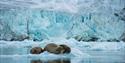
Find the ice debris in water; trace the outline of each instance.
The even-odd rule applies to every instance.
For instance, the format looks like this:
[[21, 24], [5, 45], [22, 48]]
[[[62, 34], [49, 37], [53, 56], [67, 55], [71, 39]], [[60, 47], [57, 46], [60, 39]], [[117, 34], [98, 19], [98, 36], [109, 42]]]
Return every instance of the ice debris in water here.
[[[30, 54], [30, 50], [32, 47], [36, 47], [39, 46], [43, 48], [49, 43], [61, 44], [65, 44], [69, 46], [71, 49], [71, 53], [67, 55], [63, 55], [65, 56], [72, 57], [82, 57], [80, 56], [85, 57], [90, 57], [92, 56], [85, 51], [125, 51], [124, 49], [125, 47], [125, 43], [123, 42], [79, 42], [74, 39], [69, 39], [69, 40], [62, 38], [61, 40], [61, 38], [58, 40], [55, 39], [51, 40], [44, 40], [41, 42], [36, 42], [27, 40], [29, 41], [21, 41], [23, 42], [15, 41], [16, 42], [12, 41], [13, 42], [7, 41], [0, 41], [0, 45], [1, 49], [0, 47], [1, 51], [1, 55], [13, 55], [17, 54], [21, 55]], [[54, 56], [52, 55], [57, 56], [59, 55], [53, 55], [55, 54], [50, 55], [52, 54], [46, 52], [39, 54], [41, 55], [50, 56], [47, 54], [51, 54], [49, 55]], [[61, 56], [63, 56], [62, 54]]]

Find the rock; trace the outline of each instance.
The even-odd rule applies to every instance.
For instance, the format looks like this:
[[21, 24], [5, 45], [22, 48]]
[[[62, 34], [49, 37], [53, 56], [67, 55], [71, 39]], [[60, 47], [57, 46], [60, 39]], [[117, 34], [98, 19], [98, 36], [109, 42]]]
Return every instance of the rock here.
[[29, 39], [29, 36], [25, 35], [14, 35], [12, 39], [9, 41], [22, 41], [26, 39]]

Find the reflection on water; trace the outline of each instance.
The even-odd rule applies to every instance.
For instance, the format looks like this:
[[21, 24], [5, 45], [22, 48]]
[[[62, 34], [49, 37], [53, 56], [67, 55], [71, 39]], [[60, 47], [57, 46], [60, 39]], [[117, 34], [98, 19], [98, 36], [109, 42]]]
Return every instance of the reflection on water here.
[[58, 58], [54, 59], [53, 58], [51, 59], [46, 58], [48, 57], [44, 58], [42, 58], [38, 57], [40, 58], [34, 57], [36, 58], [32, 57], [28, 57], [20, 56], [15, 57], [11, 56], [13, 57], [0, 57], [0, 63], [125, 63], [125, 59], [124, 61], [125, 57], [120, 57], [122, 56], [118, 57], [112, 57], [108, 56], [110, 57], [104, 57], [106, 56], [99, 57], [85, 58], [79, 58], [75, 57], [68, 59], [70, 58], [62, 58], [56, 59]]
[[125, 51], [85, 51], [83, 52], [88, 53], [92, 56], [90, 57], [67, 57], [69, 58], [62, 56], [58, 56], [60, 57], [56, 56], [57, 57], [53, 56], [38, 55], [0, 55], [0, 63], [125, 63], [125, 59], [124, 61], [125, 57], [125, 53], [124, 53]]
[[71, 63], [71, 60], [68, 58], [61, 58], [57, 59], [59, 58], [51, 59], [43, 58], [39, 58], [25, 57], [0, 57], [0, 63]]
[[41, 60], [31, 60], [31, 63], [45, 63]]
[[40, 60], [31, 60], [31, 63], [71, 63], [70, 60], [71, 59], [57, 59], [55, 60], [46, 60], [48, 61]]

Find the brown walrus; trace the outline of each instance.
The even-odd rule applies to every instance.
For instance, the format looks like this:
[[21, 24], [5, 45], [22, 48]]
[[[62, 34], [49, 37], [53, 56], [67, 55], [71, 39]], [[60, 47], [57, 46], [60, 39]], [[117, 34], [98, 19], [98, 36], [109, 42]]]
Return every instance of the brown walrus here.
[[59, 45], [52, 43], [48, 44], [47, 44], [43, 50], [41, 47], [35, 47], [30, 50], [30, 53], [33, 54], [39, 54], [45, 51], [50, 52], [48, 53], [59, 54], [65, 54], [66, 53], [67, 54], [71, 52], [70, 46], [69, 48], [68, 46], [63, 44]]
[[63, 53], [67, 53], [67, 54], [71, 52], [70, 46], [69, 48], [68, 46], [64, 44], [60, 44], [62, 45], [58, 45], [60, 46], [64, 48], [64, 49]]
[[62, 50], [63, 52], [63, 48], [53, 43], [49, 43], [51, 44], [47, 44], [44, 49], [45, 51], [56, 54], [60, 54], [61, 52]]
[[40, 47], [35, 47], [31, 49], [30, 52], [32, 54], [39, 54], [43, 52], [45, 52], [43, 51], [45, 50]]
[[46, 51], [51, 53], [58, 54], [70, 53], [71, 49], [66, 45], [62, 44], [63, 45], [57, 45], [53, 43], [49, 43], [51, 44], [46, 45], [44, 49]]

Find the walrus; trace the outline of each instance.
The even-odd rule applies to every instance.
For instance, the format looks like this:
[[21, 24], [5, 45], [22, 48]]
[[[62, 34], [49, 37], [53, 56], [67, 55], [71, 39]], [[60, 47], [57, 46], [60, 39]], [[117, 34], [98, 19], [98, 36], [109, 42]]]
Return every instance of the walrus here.
[[62, 52], [60, 51], [64, 49], [63, 48], [53, 43], [49, 43], [51, 44], [47, 44], [44, 49], [45, 51], [56, 54], [60, 54]]
[[65, 48], [63, 49], [65, 50], [61, 53], [66, 53], [67, 54], [71, 52], [71, 51], [70, 47], [66, 46], [68, 45], [62, 44], [58, 46]]
[[35, 47], [31, 49], [30, 52], [32, 54], [39, 54], [43, 52], [45, 52], [43, 51], [45, 50], [40, 47]]
[[63, 45], [57, 45], [53, 43], [49, 43], [51, 44], [46, 45], [44, 49], [46, 51], [51, 53], [58, 54], [70, 53], [71, 50], [70, 49], [67, 45], [61, 44]]
[[45, 51], [50, 52], [48, 53], [59, 54], [65, 54], [66, 53], [67, 54], [71, 52], [70, 46], [69, 48], [67, 45], [63, 44], [59, 45], [52, 43], [48, 44], [44, 47], [44, 49], [40, 48], [42, 47], [35, 47], [30, 50], [30, 53], [33, 54], [39, 54]]

